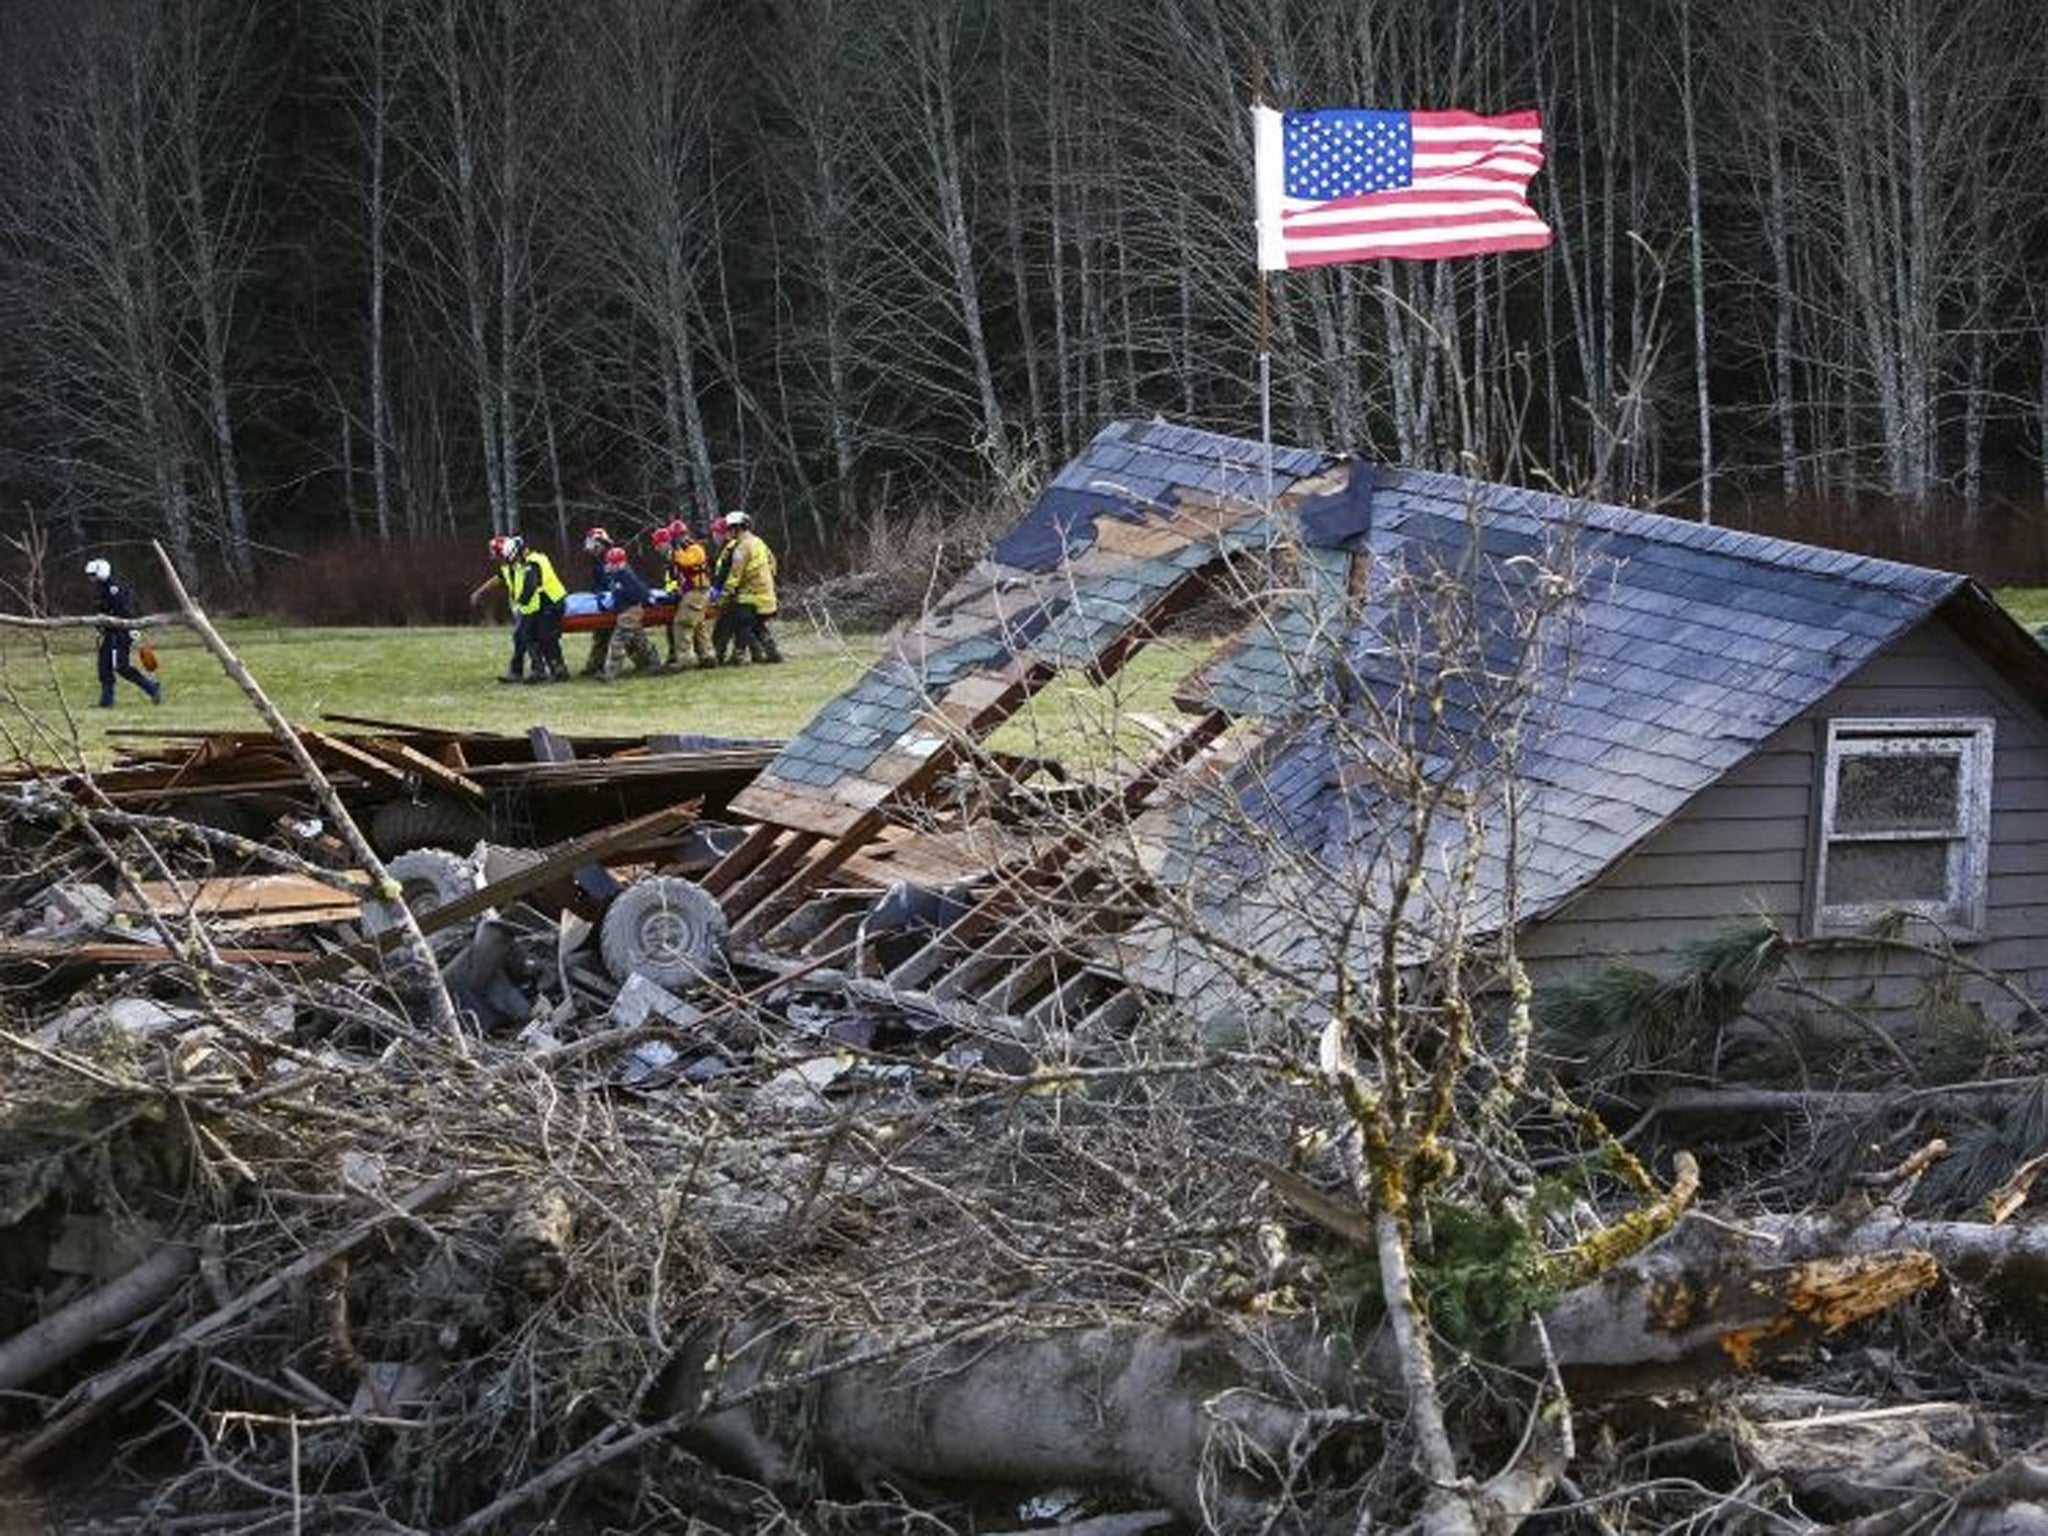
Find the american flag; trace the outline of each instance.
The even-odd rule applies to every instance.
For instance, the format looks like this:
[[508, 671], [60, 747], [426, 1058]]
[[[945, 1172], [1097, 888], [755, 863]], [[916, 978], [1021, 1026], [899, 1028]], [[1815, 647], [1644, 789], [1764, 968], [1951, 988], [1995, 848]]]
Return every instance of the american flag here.
[[1546, 247], [1553, 236], [1527, 200], [1527, 185], [1544, 160], [1540, 115], [1532, 110], [1487, 117], [1463, 111], [1413, 112], [1349, 109], [1280, 111], [1256, 107], [1255, 128], [1260, 268], [1275, 270], [1384, 257], [1431, 259]]

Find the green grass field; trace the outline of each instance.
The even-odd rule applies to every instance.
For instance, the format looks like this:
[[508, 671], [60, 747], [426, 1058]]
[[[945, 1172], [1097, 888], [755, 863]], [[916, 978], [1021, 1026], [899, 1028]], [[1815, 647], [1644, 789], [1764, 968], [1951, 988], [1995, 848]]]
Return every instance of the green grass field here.
[[[791, 623], [779, 631], [786, 664], [638, 676], [628, 673], [608, 687], [588, 678], [545, 687], [498, 685], [510, 649], [508, 628], [307, 630], [243, 621], [223, 632], [266, 692], [294, 722], [317, 723], [323, 711], [447, 727], [519, 733], [538, 723], [564, 733], [642, 735], [680, 731], [739, 736], [788, 736], [823, 702], [855, 679], [879, 651], [879, 636], [826, 637]], [[98, 710], [92, 637], [68, 631], [52, 637], [47, 655], [38, 639], [12, 633], [0, 646], [5, 691], [0, 716], [12, 757], [69, 758], [69, 719], [89, 760], [103, 761], [120, 739], [107, 737], [110, 727], [259, 728], [254, 712], [223, 670], [188, 633], [158, 630], [149, 636], [161, 656], [167, 702], [155, 708], [126, 681], [118, 684], [116, 709]], [[573, 667], [580, 666], [587, 639], [573, 634], [564, 646]]]
[[1996, 594], [2002, 604], [2021, 622], [2029, 627], [2048, 623], [2048, 588], [2030, 588], [2012, 587], [1998, 590]]
[[[851, 684], [881, 652], [880, 634], [829, 635], [793, 621], [778, 628], [785, 664], [644, 676], [627, 673], [609, 687], [583, 677], [559, 686], [498, 685], [510, 647], [507, 628], [299, 629], [246, 620], [223, 627], [227, 639], [268, 694], [295, 723], [319, 724], [323, 713], [517, 734], [538, 723], [565, 734], [642, 735], [677, 732], [753, 737], [791, 736], [824, 702]], [[44, 638], [0, 631], [0, 755], [12, 760], [106, 762], [123, 744], [110, 730], [260, 728], [252, 707], [195, 638], [181, 631], [153, 631], [149, 638], [160, 654], [167, 702], [154, 707], [129, 682], [118, 683], [115, 709], [100, 710], [91, 635], [63, 631]], [[1075, 681], [1050, 688], [998, 736], [1000, 747], [1098, 762], [1109, 755], [1107, 722], [1131, 711], [1169, 717], [1171, 688], [1200, 658], [1199, 653], [1163, 646], [1141, 654], [1111, 688], [1097, 690]], [[588, 639], [571, 634], [564, 649], [573, 667], [580, 667]], [[1126, 743], [1143, 742], [1144, 732], [1128, 722], [1116, 735]]]
[[[625, 677], [608, 687], [586, 679], [544, 687], [498, 685], [510, 644], [506, 628], [301, 630], [247, 620], [225, 627], [228, 639], [272, 698], [296, 723], [317, 724], [323, 713], [517, 734], [538, 723], [563, 733], [638, 736], [672, 732], [777, 737], [794, 734], [824, 702], [851, 684], [881, 651], [881, 636], [828, 634], [792, 621], [779, 626], [786, 664]], [[162, 656], [167, 702], [153, 708], [131, 684], [120, 683], [115, 710], [98, 710], [92, 637], [79, 631], [43, 637], [0, 631], [0, 756], [13, 760], [106, 762], [122, 744], [110, 728], [252, 729], [260, 722], [219, 665], [182, 631], [150, 636]], [[1000, 749], [1057, 756], [1080, 765], [1102, 764], [1120, 752], [1141, 752], [1154, 735], [1145, 722], [1171, 728], [1173, 687], [1206, 657], [1201, 646], [1163, 643], [1144, 650], [1104, 689], [1062, 678], [991, 740]], [[1998, 596], [2023, 624], [2048, 623], [2048, 588], [2008, 588]], [[581, 663], [586, 638], [571, 635], [565, 648], [573, 667]]]

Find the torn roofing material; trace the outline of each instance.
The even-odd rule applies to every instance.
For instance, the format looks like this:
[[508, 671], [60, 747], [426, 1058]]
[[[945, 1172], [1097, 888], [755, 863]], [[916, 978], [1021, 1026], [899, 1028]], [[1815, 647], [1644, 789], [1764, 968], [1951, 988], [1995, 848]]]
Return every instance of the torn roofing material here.
[[[1222, 540], [1264, 541], [1265, 453], [1257, 443], [1164, 423], [1119, 422], [1106, 427], [979, 565], [894, 642], [880, 661], [796, 735], [734, 807], [769, 823], [822, 836], [841, 836], [923, 772], [947, 737], [1004, 713], [994, 700], [1064, 668], [1113, 670], [1117, 646], [1196, 570], [1212, 561]], [[1286, 496], [1339, 463], [1332, 454], [1277, 447], [1271, 477], [1276, 495]]]

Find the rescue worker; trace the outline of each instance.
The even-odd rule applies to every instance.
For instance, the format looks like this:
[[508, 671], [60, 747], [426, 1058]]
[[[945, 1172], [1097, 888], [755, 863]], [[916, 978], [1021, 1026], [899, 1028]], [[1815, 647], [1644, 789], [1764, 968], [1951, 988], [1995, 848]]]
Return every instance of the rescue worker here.
[[503, 548], [514, 572], [511, 593], [515, 621], [527, 624], [526, 644], [532, 667], [526, 681], [531, 684], [568, 680], [569, 673], [561, 651], [561, 634], [567, 594], [565, 587], [545, 553], [528, 547], [520, 536], [507, 536]]
[[775, 583], [778, 562], [764, 540], [753, 530], [750, 517], [743, 511], [734, 511], [725, 517], [731, 537], [731, 554], [724, 579], [712, 591], [713, 600], [728, 600], [738, 613], [732, 633], [735, 648], [757, 662], [778, 663], [784, 660], [766, 622], [778, 611]]
[[[601, 594], [607, 590], [606, 554], [616, 546], [604, 526], [593, 526], [586, 531], [582, 547], [591, 560], [590, 591]], [[601, 629], [592, 632], [588, 653], [580, 671], [585, 676], [598, 676], [602, 673], [611, 638], [610, 633]]]
[[715, 609], [713, 628], [714, 667], [745, 661], [744, 653], [734, 648], [740, 617], [736, 605], [722, 601], [735, 546], [728, 520], [721, 516], [713, 519], [709, 529], [713, 544], [710, 583], [707, 599], [708, 608]]
[[503, 536], [493, 536], [487, 545], [494, 573], [472, 591], [469, 599], [472, 606], [480, 604], [494, 586], [502, 584], [505, 590], [513, 623], [511, 656], [506, 672], [497, 679], [502, 684], [522, 683], [532, 641], [533, 627], [531, 620], [520, 612], [518, 590], [520, 578], [516, 557], [512, 550], [513, 540]]
[[653, 542], [665, 557], [669, 586], [677, 592], [677, 602], [667, 626], [667, 665], [672, 668], [680, 666], [678, 631], [682, 632], [698, 667], [707, 668], [717, 665], [711, 637], [711, 626], [706, 616], [711, 578], [708, 553], [683, 520], [679, 518], [653, 533]]
[[[99, 626], [97, 670], [100, 689], [99, 708], [115, 708], [116, 677], [127, 679], [142, 689], [154, 705], [163, 703], [163, 685], [132, 665], [130, 658], [136, 631], [124, 624]], [[94, 558], [85, 565], [85, 573], [94, 583], [98, 614], [131, 621], [135, 615], [130, 587], [116, 578], [108, 561]]]
[[644, 610], [654, 595], [646, 582], [631, 567], [626, 549], [614, 545], [605, 553], [606, 589], [611, 595], [614, 620], [599, 678], [606, 683], [613, 682], [623, 658], [630, 654], [637, 671], [661, 671], [660, 654], [644, 633]]

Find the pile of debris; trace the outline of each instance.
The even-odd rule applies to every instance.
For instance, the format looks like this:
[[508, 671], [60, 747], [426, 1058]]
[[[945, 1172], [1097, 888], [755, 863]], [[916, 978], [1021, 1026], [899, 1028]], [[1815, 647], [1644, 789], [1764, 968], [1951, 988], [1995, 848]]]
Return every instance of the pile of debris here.
[[[417, 976], [390, 955], [381, 895], [332, 865], [319, 828], [265, 845], [19, 785], [0, 799], [0, 872], [17, 931], [0, 959], [9, 980], [0, 1035], [0, 1173], [0, 1487], [34, 1477], [65, 1527], [140, 1531], [289, 1520], [309, 1529], [479, 1531], [529, 1528], [550, 1514], [747, 1529], [787, 1516], [850, 1531], [894, 1523], [907, 1505], [976, 1528], [1336, 1527], [1363, 1501], [1398, 1502], [1405, 1453], [1387, 1336], [1372, 1329], [1371, 1235], [1299, 1136], [1323, 1117], [1322, 1090], [1285, 1060], [1205, 1050], [1170, 1009], [1142, 1010], [1111, 1035], [1049, 1031], [972, 997], [938, 997], [884, 981], [946, 922], [901, 886], [825, 892], [871, 919], [842, 940], [837, 918], [776, 950], [740, 943], [702, 885], [747, 839], [683, 804], [545, 848], [413, 853], [392, 861], [470, 1029], [452, 1041], [421, 1027]], [[1905, 1169], [1856, 1222], [1760, 1218], [1742, 1235], [1704, 1225], [1591, 1279], [1538, 1275], [1528, 1254], [1447, 1233], [1426, 1277], [1449, 1340], [1504, 1363], [1458, 1386], [1476, 1436], [1517, 1436], [1516, 1379], [1568, 1381], [1580, 1414], [1634, 1450], [1583, 1470], [1668, 1519], [1715, 1505], [1698, 1466], [1737, 1466], [1812, 1509], [1867, 1513], [1929, 1488], [1968, 1495], [1986, 1444], [2023, 1444], [2025, 1415], [1986, 1397], [1875, 1409], [1918, 1329], [1958, 1326], [1959, 1292], [1842, 1358], [1822, 1389], [1762, 1381], [1728, 1397], [1729, 1372], [1900, 1306], [1934, 1281], [1929, 1253], [2008, 1286], [2048, 1262], [2048, 1249], [2016, 1233], [1969, 1268], [1967, 1229], [1895, 1214], [1920, 1169]], [[116, 1428], [130, 1446], [114, 1478], [79, 1483]], [[1555, 1148], [1584, 1167], [1609, 1154], [1561, 1119]], [[2017, 1392], [2035, 1370], [1970, 1318]], [[921, 861], [950, 846], [939, 816], [901, 843]], [[999, 820], [1028, 824], [1022, 787]], [[1569, 1220], [1602, 1231], [1583, 1200]]]
[[[379, 852], [388, 856], [425, 846], [466, 850], [484, 838], [532, 847], [593, 830], [691, 798], [701, 801], [705, 815], [716, 818], [782, 747], [781, 741], [673, 734], [644, 738], [565, 736], [538, 725], [522, 736], [454, 730], [333, 713], [322, 717], [330, 728], [302, 730], [300, 737]], [[108, 737], [131, 744], [112, 765], [90, 775], [94, 794], [112, 806], [185, 820], [254, 838], [268, 837], [284, 817], [302, 821], [318, 813], [289, 754], [269, 732], [116, 727]], [[19, 765], [0, 771], [0, 785], [45, 780], [67, 791], [82, 788], [83, 779]]]

